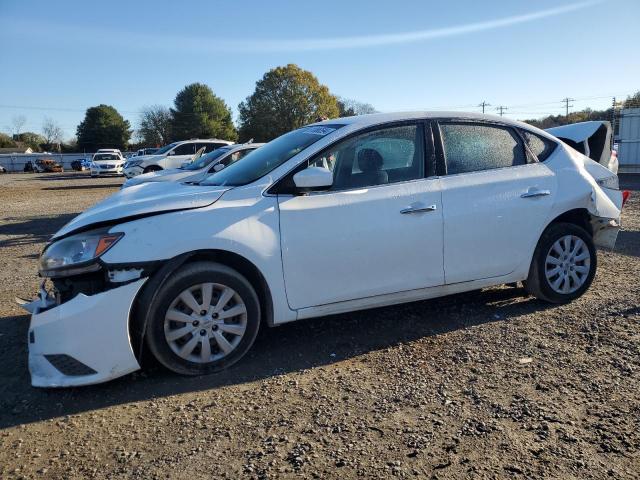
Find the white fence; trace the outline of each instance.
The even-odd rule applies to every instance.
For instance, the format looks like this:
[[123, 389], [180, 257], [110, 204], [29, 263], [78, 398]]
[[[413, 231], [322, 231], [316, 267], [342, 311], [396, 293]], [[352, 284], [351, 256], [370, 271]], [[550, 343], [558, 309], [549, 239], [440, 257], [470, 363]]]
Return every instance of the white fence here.
[[90, 159], [92, 154], [75, 153], [55, 154], [31, 153], [33, 154], [0, 154], [0, 165], [4, 166], [9, 172], [23, 172], [25, 164], [30, 160], [33, 164], [38, 159], [48, 159], [53, 160], [61, 164], [65, 170], [71, 170], [71, 163], [76, 160], [80, 160], [85, 158]]

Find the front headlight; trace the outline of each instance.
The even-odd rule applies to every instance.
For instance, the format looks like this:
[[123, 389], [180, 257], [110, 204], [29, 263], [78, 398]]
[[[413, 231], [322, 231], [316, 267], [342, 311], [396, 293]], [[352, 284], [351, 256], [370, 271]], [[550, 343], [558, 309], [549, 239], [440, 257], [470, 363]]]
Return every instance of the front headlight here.
[[40, 257], [39, 272], [43, 277], [59, 277], [94, 271], [100, 268], [94, 261], [107, 251], [123, 237], [124, 233], [107, 233], [106, 229], [102, 229], [70, 236], [55, 242], [48, 246]]
[[603, 178], [597, 180], [598, 185], [604, 188], [612, 189], [615, 190], [619, 190], [619, 180], [617, 175], [613, 174], [613, 175]]

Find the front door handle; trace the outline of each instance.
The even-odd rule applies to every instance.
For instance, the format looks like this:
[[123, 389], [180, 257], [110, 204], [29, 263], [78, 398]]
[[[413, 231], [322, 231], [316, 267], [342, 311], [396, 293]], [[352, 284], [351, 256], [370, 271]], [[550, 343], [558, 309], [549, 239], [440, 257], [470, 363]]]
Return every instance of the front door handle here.
[[520, 198], [532, 198], [550, 195], [551, 194], [550, 190], [533, 188], [533, 187], [528, 189], [528, 191], [522, 194]]
[[437, 208], [435, 204], [434, 205], [426, 206], [420, 207], [422, 206], [411, 206], [401, 210], [400, 213], [403, 214], [410, 214], [428, 212], [435, 211]]

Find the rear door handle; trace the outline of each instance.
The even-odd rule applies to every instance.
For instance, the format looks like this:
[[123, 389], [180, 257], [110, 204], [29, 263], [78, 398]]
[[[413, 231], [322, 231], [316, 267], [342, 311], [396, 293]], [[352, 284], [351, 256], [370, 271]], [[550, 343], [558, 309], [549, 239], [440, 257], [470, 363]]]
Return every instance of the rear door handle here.
[[403, 214], [411, 214], [418, 213], [429, 212], [437, 210], [437, 208], [435, 204], [434, 205], [426, 206], [423, 207], [419, 206], [411, 206], [401, 210], [400, 213]]
[[528, 191], [522, 194], [520, 198], [532, 198], [550, 195], [551, 194], [550, 190], [533, 188], [533, 187], [528, 189]]

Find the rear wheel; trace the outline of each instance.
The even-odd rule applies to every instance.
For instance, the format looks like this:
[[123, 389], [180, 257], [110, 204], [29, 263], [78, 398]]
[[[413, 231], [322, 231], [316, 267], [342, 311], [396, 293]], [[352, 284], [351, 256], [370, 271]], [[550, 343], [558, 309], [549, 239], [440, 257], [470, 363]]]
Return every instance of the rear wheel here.
[[150, 307], [146, 335], [146, 340], [150, 350], [159, 362], [174, 372], [187, 375], [200, 375], [219, 371], [238, 361], [249, 350], [255, 339], [260, 325], [260, 308], [258, 298], [250, 283], [236, 271], [223, 265], [211, 262], [198, 262], [182, 267], [166, 281]]
[[596, 251], [591, 236], [583, 229], [575, 224], [563, 223], [557, 223], [549, 226], [542, 235], [536, 249], [527, 281], [525, 286], [530, 293], [538, 298], [551, 303], [566, 303], [581, 296], [589, 287], [595, 275], [597, 264]]

